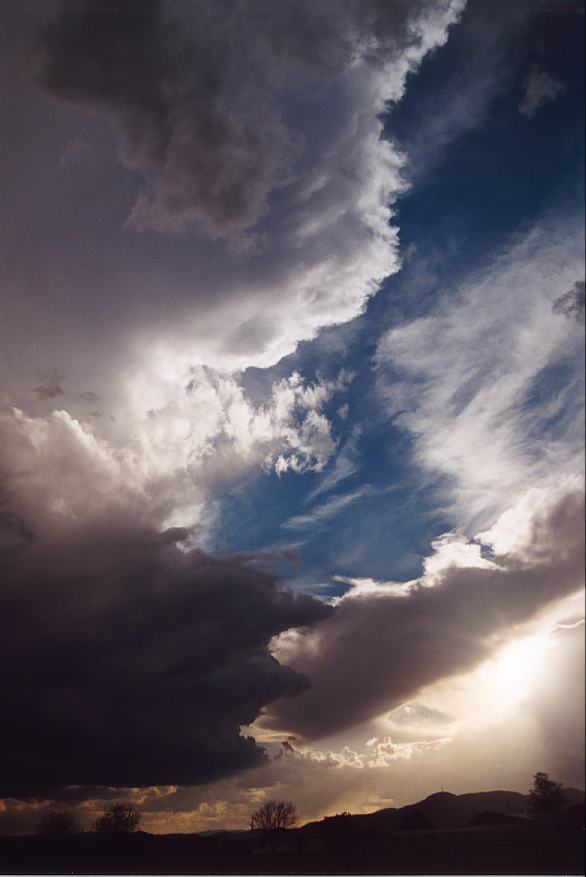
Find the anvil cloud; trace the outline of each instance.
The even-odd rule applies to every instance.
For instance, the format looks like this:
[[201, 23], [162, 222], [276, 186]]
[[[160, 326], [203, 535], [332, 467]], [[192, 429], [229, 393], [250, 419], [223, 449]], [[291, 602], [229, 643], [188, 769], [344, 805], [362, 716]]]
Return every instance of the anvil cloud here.
[[[0, 830], [30, 830], [34, 814], [66, 800], [87, 816], [118, 795], [142, 802], [150, 827], [167, 830], [247, 824], [248, 807], [298, 783], [308, 819], [330, 807], [367, 809], [390, 802], [398, 767], [440, 765], [464, 783], [459, 753], [473, 759], [475, 734], [488, 734], [490, 708], [477, 727], [469, 719], [482, 678], [518, 639], [565, 641], [550, 669], [553, 680], [578, 657], [583, 579], [583, 223], [575, 195], [581, 139], [574, 122], [579, 96], [576, 53], [552, 49], [548, 15], [573, 35], [546, 3], [514, 3], [489, 15], [483, 0], [217, 0], [28, 0], [0, 13], [3, 129], [0, 342]], [[535, 690], [533, 732], [522, 709], [493, 736], [513, 784], [525, 783], [507, 747], [528, 736], [523, 771], [562, 764], [564, 782], [575, 778], [581, 755], [570, 728], [579, 702]], [[560, 761], [554, 726], [572, 753]], [[470, 775], [487, 784], [486, 767], [474, 764]], [[464, 679], [459, 701], [449, 686]]]

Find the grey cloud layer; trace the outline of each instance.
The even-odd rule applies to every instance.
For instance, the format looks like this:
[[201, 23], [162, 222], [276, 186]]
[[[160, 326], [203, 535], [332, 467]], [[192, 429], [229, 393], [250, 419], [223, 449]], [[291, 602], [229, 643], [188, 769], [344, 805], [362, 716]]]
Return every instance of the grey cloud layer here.
[[[584, 420], [584, 336], [579, 326], [562, 315], [579, 315], [581, 283], [575, 281], [584, 271], [583, 228], [581, 218], [544, 218], [530, 232], [507, 243], [496, 257], [471, 273], [457, 289], [444, 294], [429, 315], [395, 326], [379, 339], [377, 354], [380, 395], [395, 423], [414, 437], [414, 458], [431, 479], [443, 475], [445, 500], [452, 520], [469, 533], [486, 526], [511, 503], [511, 497], [526, 489], [527, 484], [557, 483], [562, 475], [580, 470], [582, 465]], [[561, 387], [550, 379], [556, 368], [563, 368], [567, 375]]]

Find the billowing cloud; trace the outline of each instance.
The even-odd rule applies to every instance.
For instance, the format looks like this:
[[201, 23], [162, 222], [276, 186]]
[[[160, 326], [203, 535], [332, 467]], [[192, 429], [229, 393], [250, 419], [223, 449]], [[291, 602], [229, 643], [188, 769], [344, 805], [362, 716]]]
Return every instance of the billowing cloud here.
[[345, 389], [348, 378], [343, 372], [333, 381], [304, 382], [297, 373], [274, 383], [265, 402], [255, 406], [246, 396], [236, 379], [193, 368], [181, 377], [172, 373], [168, 383], [140, 382], [129, 389], [129, 405], [122, 431], [116, 422], [103, 423], [90, 417], [73, 417], [66, 409], [57, 409], [47, 416], [32, 417], [15, 408], [0, 417], [0, 428], [3, 440], [1, 457], [6, 487], [12, 492], [14, 506], [35, 528], [72, 531], [116, 514], [123, 524], [128, 517], [147, 526], [162, 528], [171, 526], [210, 527], [209, 487], [235, 479], [250, 471], [300, 472], [321, 471], [337, 446], [323, 408], [330, 398]]
[[[408, 156], [383, 134], [410, 76], [430, 52], [445, 43], [465, 0], [350, 0], [344, 2], [217, 0], [24, 1], [2, 30], [4, 219], [1, 352], [4, 386], [0, 404], [0, 673], [3, 690], [0, 754], [0, 826], [32, 824], [56, 800], [73, 803], [87, 825], [107, 800], [126, 795], [144, 808], [148, 829], [247, 825], [250, 808], [270, 796], [302, 797], [303, 816], [391, 801], [387, 777], [407, 765], [445, 759], [462, 716], [434, 700], [428, 689], [487, 662], [528, 618], [581, 585], [579, 442], [582, 407], [578, 316], [583, 310], [581, 239], [574, 222], [543, 224], [450, 291], [421, 318], [387, 329], [377, 345], [376, 370], [382, 413], [407, 435], [419, 473], [435, 483], [437, 504], [454, 530], [435, 540], [418, 579], [395, 583], [385, 571], [340, 570], [331, 604], [279, 587], [279, 552], [209, 556], [222, 540], [221, 513], [257, 475], [268, 472], [258, 509], [265, 516], [275, 488], [309, 472], [313, 489], [304, 505], [292, 508], [300, 483], [275, 511], [273, 528], [334, 528], [338, 517], [385, 490], [375, 463], [360, 459], [361, 407], [341, 350], [353, 332], [358, 340], [371, 315], [313, 350], [314, 378], [280, 360], [302, 341], [359, 316], [384, 279], [400, 268], [393, 204], [406, 190]], [[462, 40], [470, 59], [431, 100], [411, 142], [412, 175], [430, 167], [428, 140], [440, 147], [477, 123], [507, 82], [506, 44], [527, 14], [523, 3], [484, 33], [482, 19], [471, 15]], [[537, 71], [520, 110], [530, 116], [560, 88], [547, 74]], [[311, 747], [307, 741], [347, 729], [348, 737]], [[545, 739], [556, 723], [544, 700], [541, 716]], [[283, 733], [288, 742], [273, 759], [267, 751]], [[359, 787], [364, 772], [373, 775], [370, 798]], [[336, 367], [321, 361], [338, 343]], [[576, 736], [563, 734], [576, 760]], [[484, 50], [469, 53], [470, 34]], [[250, 373], [280, 363], [273, 373]]]
[[173, 543], [182, 533], [157, 534], [140, 528], [122, 533], [114, 520], [109, 531], [77, 533], [74, 539], [39, 540], [3, 556], [1, 608], [3, 630], [0, 661], [3, 693], [1, 741], [2, 764], [0, 796], [43, 796], [62, 786], [143, 786], [202, 783], [260, 763], [265, 756], [253, 738], [240, 735], [240, 726], [250, 724], [264, 705], [278, 697], [298, 694], [309, 685], [307, 678], [279, 664], [267, 650], [271, 637], [293, 626], [314, 624], [332, 611], [314, 598], [279, 590], [271, 573], [254, 568], [243, 558], [214, 559], [197, 552], [183, 553]]
[[[350, 2], [338, 8], [296, 0], [287, 4], [136, 2], [119, 0], [106, 6], [89, 0], [79, 4], [29, 4], [11, 25], [1, 62], [12, 92], [6, 106], [10, 189], [4, 202], [12, 217], [5, 255], [6, 296], [3, 344], [10, 402], [24, 408], [30, 402], [31, 370], [61, 366], [73, 397], [88, 391], [100, 394], [109, 413], [121, 419], [126, 406], [124, 377], [171, 363], [182, 368], [204, 365], [228, 371], [273, 364], [322, 327], [355, 318], [386, 276], [399, 269], [397, 229], [391, 225], [393, 201], [406, 188], [402, 176], [404, 157], [382, 136], [381, 112], [403, 96], [406, 79], [430, 50], [443, 44], [464, 3], [460, 1], [406, 3]], [[87, 143], [91, 161], [61, 161], [80, 142]], [[16, 137], [27, 141], [27, 152], [17, 147]], [[22, 341], [34, 335], [34, 345]]]
[[31, 417], [16, 409], [2, 416], [0, 548], [2, 568], [3, 763], [1, 795], [40, 795], [59, 786], [132, 786], [204, 782], [259, 763], [264, 751], [240, 732], [271, 699], [303, 691], [309, 680], [277, 663], [267, 648], [273, 636], [292, 626], [315, 623], [332, 611], [320, 601], [279, 590], [273, 576], [246, 557], [210, 558], [186, 547], [201, 542], [199, 531], [209, 525], [206, 483], [237, 477], [252, 466], [295, 471], [322, 467], [335, 445], [321, 407], [346, 380], [305, 384], [297, 374], [276, 383], [265, 406], [253, 407], [235, 380], [191, 370], [177, 402], [136, 417], [132, 441], [121, 441], [114, 422], [108, 439], [99, 437], [92, 426], [59, 409], [46, 417]]
[[121, 126], [120, 159], [127, 168], [155, 177], [150, 187], [140, 193], [127, 222], [133, 227], [175, 232], [190, 224], [212, 237], [240, 240], [267, 210], [268, 194], [287, 183], [294, 153], [293, 142], [277, 113], [255, 101], [245, 108], [232, 106], [224, 88], [234, 52], [236, 18], [222, 5], [222, 15], [214, 16], [203, 3], [192, 5], [182, 19], [178, 5], [156, 2], [138, 3], [123, 0], [107, 5], [89, 0], [74, 7], [66, 5], [43, 26], [39, 40], [42, 57], [40, 80], [51, 93], [76, 103], [107, 107]]
[[138, 2], [25, 4], [3, 33], [3, 81], [10, 83], [6, 104], [7, 229], [2, 345], [6, 389], [2, 401], [2, 731], [2, 794], [37, 795], [56, 786], [132, 786], [199, 783], [260, 763], [263, 750], [239, 732], [271, 701], [303, 691], [308, 679], [274, 660], [267, 644], [289, 628], [317, 623], [334, 611], [320, 601], [279, 590], [273, 576], [242, 557], [211, 559], [197, 550], [214, 526], [213, 488], [251, 471], [322, 472], [337, 446], [324, 406], [351, 376], [307, 383], [294, 373], [273, 384], [265, 398], [253, 404], [241, 388], [240, 371], [251, 365], [271, 365], [320, 328], [355, 317], [386, 276], [398, 269], [397, 229], [390, 225], [393, 201], [403, 190], [403, 157], [382, 135], [381, 111], [402, 97], [407, 76], [431, 49], [443, 44], [464, 3], [459, 0], [391, 4], [351, 2], [338, 11], [301, 0], [288, 4]]
[[81, 824], [88, 826], [114, 798], [133, 800], [142, 812], [145, 829], [157, 831], [194, 831], [226, 827], [248, 827], [250, 815], [263, 801], [280, 797], [295, 801], [302, 822], [345, 810], [357, 813], [414, 802], [437, 790], [441, 782], [454, 793], [494, 787], [494, 766], [497, 762], [509, 788], [528, 790], [537, 765], [568, 785], [579, 785], [583, 774], [583, 701], [584, 659], [583, 623], [570, 620], [583, 610], [583, 599], [574, 597], [557, 603], [545, 614], [516, 630], [513, 640], [476, 670], [425, 688], [421, 701], [411, 701], [371, 725], [329, 740], [326, 745], [300, 747], [281, 737], [266, 745], [270, 755], [257, 766], [233, 776], [195, 787], [161, 786], [141, 788], [71, 787], [50, 793], [58, 798], [0, 799], [0, 831], [34, 831], [41, 815], [54, 807], [73, 806]]
[[[332, 13], [301, 0], [280, 8], [265, 2], [252, 7], [244, 2], [214, 8], [200, 1], [186, 6], [161, 0], [139, 3], [120, 0], [105, 7], [95, 0], [86, 0], [75, 8], [65, 3], [39, 30], [38, 45], [41, 58], [39, 80], [52, 94], [81, 105], [104, 107], [115, 117], [121, 132], [120, 161], [152, 180], [139, 195], [128, 221], [132, 227], [172, 231], [192, 225], [211, 237], [227, 239], [244, 246], [248, 233], [269, 210], [268, 196], [292, 183], [296, 153], [309, 147], [308, 140], [284, 122], [274, 95], [286, 70], [321, 88], [327, 79], [344, 77], [350, 67], [367, 66], [375, 76], [393, 71], [387, 98], [398, 98], [405, 75], [433, 45], [445, 39], [445, 28], [456, 16], [460, 3], [427, 4], [352, 2]], [[241, 73], [246, 63], [245, 84]]]
[[583, 587], [583, 490], [580, 482], [559, 490], [557, 495], [542, 495], [540, 504], [534, 498], [531, 511], [525, 511], [525, 529], [505, 554], [499, 551], [499, 527], [483, 536], [495, 551], [491, 561], [460, 565], [454, 560], [417, 581], [412, 583], [407, 594], [383, 586], [351, 589], [337, 604], [333, 615], [309, 634], [285, 634], [275, 643], [275, 653], [289, 665], [310, 675], [313, 688], [295, 701], [280, 701], [269, 710], [263, 721], [268, 727], [286, 729], [308, 739], [334, 734], [402, 704], [427, 684], [470, 668], [486, 659], [510, 631], [549, 603]]

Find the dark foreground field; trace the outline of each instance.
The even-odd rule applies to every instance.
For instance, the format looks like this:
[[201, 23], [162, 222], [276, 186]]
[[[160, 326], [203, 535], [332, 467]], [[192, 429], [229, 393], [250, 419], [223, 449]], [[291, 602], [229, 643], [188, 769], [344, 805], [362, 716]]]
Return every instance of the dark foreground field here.
[[251, 836], [202, 838], [194, 835], [170, 836], [139, 833], [118, 838], [100, 838], [90, 833], [66, 838], [20, 837], [0, 838], [0, 869], [1, 873], [158, 874], [172, 873], [179, 874], [394, 874], [584, 874], [583, 833], [581, 829], [561, 827], [551, 820], [495, 827], [395, 832], [387, 835], [372, 833], [350, 838], [334, 837], [319, 841], [304, 839], [300, 831], [289, 831], [275, 851]]
[[515, 792], [496, 791], [455, 795], [445, 792], [434, 794], [415, 804], [359, 815], [342, 814], [281, 832], [265, 834], [261, 831], [227, 831], [210, 834], [155, 835], [142, 832], [109, 835], [89, 832], [61, 837], [47, 836], [0, 837], [0, 873], [23, 874], [388, 874], [556, 874], [584, 875], [584, 793], [569, 789], [565, 791], [568, 806], [556, 816], [537, 816], [531, 812], [529, 797]]

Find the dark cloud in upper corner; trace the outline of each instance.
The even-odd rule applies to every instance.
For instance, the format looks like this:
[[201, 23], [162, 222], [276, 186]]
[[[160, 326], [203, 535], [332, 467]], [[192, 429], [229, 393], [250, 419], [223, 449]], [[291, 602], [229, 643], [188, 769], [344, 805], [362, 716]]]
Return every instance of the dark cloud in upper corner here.
[[292, 141], [277, 114], [257, 99], [238, 111], [226, 107], [221, 90], [230, 61], [230, 27], [235, 25], [225, 6], [217, 17], [200, 2], [190, 4], [182, 19], [176, 6], [174, 18], [163, 0], [84, 0], [78, 3], [64, 2], [39, 30], [37, 44], [41, 59], [39, 81], [53, 95], [81, 105], [103, 107], [114, 115], [121, 129], [120, 159], [128, 168], [143, 173], [150, 181], [140, 194], [127, 222], [132, 228], [177, 232], [192, 224], [209, 236], [241, 242], [265, 211], [268, 193], [286, 179]]
[[0, 682], [2, 693], [0, 732], [0, 796], [32, 797], [70, 785], [130, 787], [173, 784], [200, 784], [261, 763], [265, 755], [253, 738], [240, 736], [239, 728], [252, 722], [263, 706], [279, 697], [295, 695], [309, 687], [305, 676], [279, 664], [267, 650], [272, 636], [291, 627], [310, 625], [326, 617], [332, 610], [313, 598], [279, 589], [273, 575], [251, 568], [238, 558], [213, 559], [198, 552], [182, 553], [173, 543], [154, 534], [126, 532], [124, 536], [100, 533], [49, 545], [38, 540], [1, 558], [0, 627]]
[[[176, 233], [191, 227], [211, 238], [227, 240], [236, 249], [250, 246], [255, 228], [268, 211], [270, 195], [297, 179], [294, 165], [323, 122], [305, 129], [303, 119], [284, 121], [291, 107], [293, 92], [328, 86], [361, 58], [372, 70], [381, 69], [391, 58], [421, 42], [427, 14], [438, 27], [431, 0], [350, 0], [341, 4], [314, 3], [309, 0], [290, 0], [286, 3], [240, 0], [212, 3], [202, 0], [180, 3], [169, 0], [61, 0], [37, 30], [39, 82], [50, 94], [81, 106], [103, 108], [113, 116], [121, 132], [119, 157], [126, 167], [141, 174], [144, 184], [127, 221], [129, 228]], [[444, 3], [436, 15], [449, 21], [458, 14]], [[333, 103], [326, 118], [336, 119]], [[278, 91], [286, 80], [285, 95]], [[314, 112], [309, 101], [304, 111]]]
[[562, 314], [568, 317], [572, 317], [579, 321], [584, 320], [585, 308], [585, 281], [576, 281], [571, 289], [557, 298], [552, 307], [553, 312], [557, 314]]

